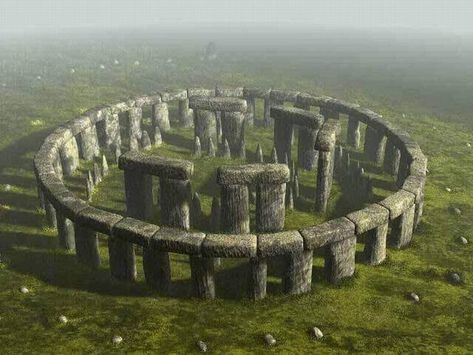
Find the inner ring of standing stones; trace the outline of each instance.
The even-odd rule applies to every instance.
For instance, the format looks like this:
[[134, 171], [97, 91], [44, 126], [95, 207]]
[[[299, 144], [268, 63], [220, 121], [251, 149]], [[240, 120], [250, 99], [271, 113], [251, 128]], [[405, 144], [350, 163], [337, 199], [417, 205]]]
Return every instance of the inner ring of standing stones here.
[[[364, 242], [363, 259], [367, 265], [378, 265], [385, 260], [387, 247], [402, 248], [409, 244], [422, 215], [427, 161], [420, 148], [406, 132], [394, 127], [373, 111], [332, 98], [294, 91], [252, 88], [218, 88], [212, 89], [193, 88], [163, 91], [92, 109], [58, 128], [46, 138], [34, 160], [40, 202], [50, 224], [57, 228], [60, 247], [75, 251], [78, 260], [94, 270], [100, 266], [98, 233], [108, 236], [110, 276], [128, 283], [137, 279], [135, 249], [142, 248], [145, 280], [149, 286], [165, 294], [172, 283], [169, 252], [189, 255], [192, 290], [196, 297], [215, 298], [215, 264], [221, 258], [247, 258], [248, 296], [253, 299], [265, 298], [269, 260], [276, 257], [283, 261], [282, 288], [285, 293], [298, 294], [311, 291], [314, 250], [324, 248], [324, 273], [329, 282], [335, 283], [354, 274], [356, 240]], [[178, 101], [178, 120], [182, 127], [194, 127], [194, 157], [202, 156], [246, 159], [245, 133], [258, 123], [273, 130], [274, 147], [269, 160], [265, 162], [259, 144], [253, 160], [237, 166], [222, 166], [217, 169], [216, 181], [220, 188], [220, 196], [213, 199], [211, 213], [212, 233], [192, 229], [193, 216], [200, 214], [200, 200], [191, 187], [195, 168], [193, 162], [149, 153], [148, 148], [161, 145], [166, 132], [171, 130], [168, 103]], [[292, 209], [299, 194], [298, 169], [314, 172], [315, 195], [313, 202], [316, 213], [325, 214], [334, 178], [354, 189], [365, 208], [319, 224], [292, 230], [284, 230], [286, 209]], [[103, 156], [102, 164], [95, 163], [87, 179], [88, 193], [109, 170], [103, 151], [110, 152], [124, 175], [126, 210], [123, 216], [90, 205], [88, 201], [79, 198], [66, 187], [63, 177], [75, 174], [81, 159], [88, 162]], [[379, 169], [395, 177], [397, 190], [380, 201], [370, 202], [373, 188], [371, 178], [350, 155], [349, 148], [362, 148], [364, 157]], [[159, 178], [160, 225], [149, 223], [152, 206], [153, 182]], [[142, 128], [142, 109], [151, 105], [151, 132]], [[255, 203], [255, 229], [250, 231], [249, 203]], [[256, 118], [256, 99], [264, 100], [263, 119]], [[344, 148], [339, 141], [342, 134], [346, 136]], [[292, 148], [297, 150], [297, 159], [292, 159]], [[119, 114], [127, 117], [124, 124], [119, 118]], [[127, 145], [122, 144], [125, 130]]]

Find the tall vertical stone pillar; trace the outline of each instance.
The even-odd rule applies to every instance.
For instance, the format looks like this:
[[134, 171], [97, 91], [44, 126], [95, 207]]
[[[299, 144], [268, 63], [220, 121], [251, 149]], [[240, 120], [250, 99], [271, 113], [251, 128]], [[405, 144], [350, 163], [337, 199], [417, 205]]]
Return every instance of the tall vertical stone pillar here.
[[129, 110], [127, 114], [128, 124], [128, 128], [129, 146], [130, 150], [140, 150], [140, 144], [142, 133], [141, 123], [142, 119], [142, 109], [138, 107], [134, 107]]
[[98, 237], [97, 233], [93, 230], [75, 223], [74, 228], [75, 239], [76, 255], [79, 262], [93, 269], [97, 269], [100, 265], [100, 259]]
[[244, 139], [244, 127], [245, 117], [244, 113], [238, 112], [222, 112], [221, 119], [222, 137], [222, 141], [228, 140], [229, 145], [232, 158], [233, 157], [238, 157], [240, 152], [241, 140]]
[[249, 205], [249, 196], [248, 187], [245, 185], [221, 185], [221, 228], [223, 232], [232, 233], [250, 233]]
[[52, 204], [46, 199], [45, 200], [45, 210], [46, 218], [47, 222], [50, 227], [57, 228], [57, 215], [56, 210]]
[[246, 98], [247, 104], [247, 111], [245, 117], [245, 121], [246, 125], [250, 127], [254, 125], [254, 123], [256, 112], [256, 100], [254, 96], [251, 96]]
[[328, 200], [330, 195], [333, 171], [333, 151], [319, 151], [318, 162], [317, 178], [316, 189], [316, 194], [315, 207], [318, 212], [326, 212]]
[[161, 132], [166, 132], [170, 130], [170, 125], [168, 107], [167, 103], [157, 103], [153, 105], [152, 106], [152, 122], [153, 128], [158, 127]]
[[133, 244], [122, 240], [118, 238], [108, 238], [109, 258], [110, 269], [112, 277], [119, 280], [124, 281], [132, 281], [136, 280], [137, 273], [136, 268], [136, 258]]
[[286, 155], [291, 161], [291, 150], [293, 135], [293, 125], [290, 120], [280, 119], [275, 119], [274, 122], [274, 142], [278, 158], [282, 160]]
[[62, 165], [62, 170], [65, 175], [69, 176], [73, 174], [79, 165], [79, 152], [76, 140], [73, 136], [71, 139], [64, 143], [63, 147], [61, 148], [59, 153]]
[[347, 135], [347, 144], [351, 146], [356, 149], [358, 149], [360, 145], [360, 136], [361, 138], [360, 129], [360, 121], [356, 118], [352, 116], [349, 116], [348, 120]]
[[192, 126], [193, 122], [193, 110], [189, 108], [189, 101], [186, 97], [186, 99], [183, 99], [179, 100], [178, 112], [180, 125], [184, 127], [188, 127]]
[[293, 294], [301, 294], [310, 291], [312, 279], [313, 255], [313, 250], [304, 250], [300, 251], [298, 250], [286, 256], [285, 261], [286, 262], [285, 269], [285, 275], [283, 285], [283, 289], [284, 293]]
[[397, 175], [399, 167], [400, 157], [400, 152], [398, 148], [393, 144], [392, 140], [388, 137], [386, 141], [385, 149], [385, 153], [384, 157], [383, 166], [384, 171], [393, 176]]
[[190, 226], [190, 211], [191, 189], [190, 180], [178, 180], [174, 179], [160, 178], [160, 194], [161, 224], [186, 229], [184, 230], [189, 230]]
[[138, 171], [129, 170], [125, 170], [124, 173], [125, 184], [126, 212], [127, 216], [143, 220], [150, 220], [152, 216], [152, 176], [144, 174]]
[[337, 242], [331, 243], [326, 247], [325, 266], [324, 266], [327, 279], [332, 283], [336, 283], [344, 278], [353, 276], [355, 269], [356, 236]]
[[265, 298], [266, 294], [267, 278], [267, 262], [266, 258], [260, 257], [254, 257], [249, 259], [249, 269], [248, 282], [249, 298], [253, 300], [257, 300]]
[[412, 238], [413, 230], [414, 226], [415, 210], [415, 205], [414, 204], [398, 217], [392, 221], [390, 240], [390, 245], [395, 248], [399, 249], [409, 244]]
[[217, 142], [217, 137], [216, 120], [215, 113], [208, 110], [204, 110], [194, 109], [194, 133], [195, 137], [199, 137], [201, 148], [204, 152], [208, 150], [209, 138], [212, 138], [212, 142]]
[[80, 157], [85, 160], [93, 160], [94, 156], [99, 156], [99, 147], [97, 133], [95, 124], [91, 124], [90, 126], [82, 130], [77, 136], [78, 140], [79, 152]]
[[56, 214], [57, 218], [57, 226], [59, 242], [60, 247], [66, 250], [74, 250], [75, 248], [74, 225], [72, 221], [68, 219], [61, 213], [58, 210]]
[[258, 232], [273, 232], [282, 230], [284, 228], [285, 216], [285, 205], [286, 183], [281, 184], [258, 184], [256, 194], [256, 228]]
[[384, 135], [379, 132], [375, 129], [367, 125], [365, 136], [364, 152], [368, 159], [374, 162], [378, 165], [382, 163], [385, 143], [385, 139]]
[[214, 259], [194, 255], [190, 256], [191, 273], [191, 277], [193, 284], [193, 289], [196, 297], [207, 299], [211, 299], [215, 298], [214, 268]]
[[264, 96], [264, 118], [263, 116], [264, 122], [264, 126], [268, 127], [272, 125], [272, 120], [270, 116], [271, 102], [270, 95], [269, 93]]

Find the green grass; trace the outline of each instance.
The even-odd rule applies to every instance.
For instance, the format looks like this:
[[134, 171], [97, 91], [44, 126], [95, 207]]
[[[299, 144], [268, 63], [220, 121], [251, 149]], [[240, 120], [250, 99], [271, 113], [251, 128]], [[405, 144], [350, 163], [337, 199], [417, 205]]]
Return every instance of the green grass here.
[[[240, 297], [244, 291], [244, 268], [238, 260], [227, 260], [217, 274], [217, 292], [222, 298], [211, 301], [202, 301], [187, 297], [190, 271], [185, 257], [172, 254], [174, 289], [172, 298], [158, 295], [146, 287], [140, 267], [138, 283], [130, 285], [111, 280], [108, 274], [106, 248], [101, 248], [103, 264], [99, 272], [92, 272], [77, 263], [73, 254], [58, 249], [55, 231], [46, 227], [44, 214], [38, 208], [31, 159], [46, 134], [62, 122], [99, 103], [116, 101], [125, 95], [149, 92], [157, 86], [182, 87], [195, 85], [212, 87], [215, 83], [289, 87], [329, 94], [338, 94], [343, 80], [322, 90], [314, 84], [314, 73], [301, 65], [298, 73], [281, 71], [283, 64], [274, 59], [274, 65], [257, 71], [246, 65], [247, 58], [205, 69], [191, 54], [165, 48], [160, 54], [155, 48], [121, 52], [121, 63], [137, 59], [144, 63], [138, 68], [125, 65], [100, 73], [94, 64], [104, 60], [102, 48], [79, 48], [79, 53], [88, 53], [75, 61], [76, 76], [71, 79], [64, 59], [44, 73], [42, 83], [31, 82], [50, 53], [40, 53], [31, 59], [30, 73], [7, 72], [8, 88], [0, 88], [0, 229], [0, 348], [2, 353], [190, 353], [198, 351], [194, 342], [203, 339], [212, 353], [388, 353], [463, 354], [473, 351], [473, 314], [470, 310], [473, 299], [473, 280], [472, 245], [459, 245], [457, 239], [462, 235], [473, 241], [473, 171], [473, 149], [466, 146], [473, 138], [470, 122], [465, 119], [465, 124], [448, 116], [437, 118], [419, 104], [416, 113], [398, 102], [367, 95], [374, 87], [345, 87], [340, 98], [359, 103], [381, 113], [384, 117], [409, 131], [429, 158], [424, 217], [409, 248], [401, 251], [389, 250], [387, 262], [374, 268], [358, 263], [355, 277], [337, 286], [329, 284], [322, 279], [323, 260], [319, 255], [314, 260], [314, 278], [312, 292], [299, 296], [286, 296], [280, 293], [279, 278], [271, 277], [269, 282], [270, 295], [264, 300], [254, 303]], [[94, 196], [94, 203], [113, 210], [124, 211], [120, 172], [113, 168]], [[192, 186], [202, 194], [204, 210], [208, 213], [212, 194], [207, 183], [212, 170], [224, 161], [201, 158]], [[143, 53], [152, 53], [152, 58], [176, 57], [179, 66], [166, 73], [156, 72]], [[288, 213], [287, 229], [323, 220], [322, 216], [300, 212]], [[263, 144], [265, 154], [269, 154], [271, 133], [254, 129], [247, 150], [254, 153], [257, 141]], [[189, 149], [181, 151], [174, 144], [167, 144], [156, 151], [191, 159]], [[445, 275], [452, 270], [459, 272], [465, 283], [459, 286], [450, 285]], [[307, 330], [316, 325], [326, 334], [322, 341], [310, 340]], [[278, 341], [274, 348], [267, 348], [262, 338], [266, 332], [272, 333]], [[335, 193], [330, 208], [331, 214], [343, 213], [335, 201], [344, 195]], [[412, 304], [405, 296], [412, 291], [420, 295], [420, 304]], [[113, 346], [110, 340], [115, 333], [125, 338], [121, 345]], [[314, 173], [307, 173], [302, 180], [307, 186], [314, 181]], [[68, 182], [80, 193], [82, 183], [76, 178]], [[62, 313], [71, 321], [63, 326], [56, 319]], [[24, 284], [32, 291], [25, 295], [17, 291]], [[451, 207], [460, 207], [462, 215], [454, 215]], [[396, 81], [395, 77], [387, 75], [379, 80]], [[179, 135], [189, 137], [190, 131], [179, 130]], [[379, 182], [390, 180], [376, 173]], [[43, 125], [30, 124], [34, 120], [41, 120]], [[387, 190], [377, 189], [380, 198]], [[236, 283], [223, 288], [229, 279]], [[17, 86], [12, 84], [16, 74]], [[76, 58], [73, 50], [69, 55]]]

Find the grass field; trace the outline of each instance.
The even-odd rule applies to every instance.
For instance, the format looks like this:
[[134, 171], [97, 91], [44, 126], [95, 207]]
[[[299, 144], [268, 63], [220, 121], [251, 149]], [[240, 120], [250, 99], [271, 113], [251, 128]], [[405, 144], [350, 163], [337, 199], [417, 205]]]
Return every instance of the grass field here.
[[[105, 45], [103, 41], [45, 41], [2, 43], [0, 87], [0, 339], [0, 352], [6, 354], [31, 353], [197, 353], [196, 340], [205, 340], [211, 353], [387, 353], [464, 354], [473, 352], [473, 286], [473, 222], [473, 148], [466, 145], [473, 142], [471, 103], [464, 98], [472, 93], [459, 73], [463, 67], [449, 68], [431, 60], [438, 82], [420, 65], [407, 66], [402, 60], [393, 70], [380, 70], [389, 61], [359, 65], [348, 60], [325, 63], [315, 52], [298, 57], [279, 51], [257, 51], [223, 48], [218, 60], [209, 65], [199, 60], [200, 43], [185, 46], [180, 43], [123, 40]], [[322, 257], [315, 258], [313, 287], [310, 293], [295, 297], [281, 295], [277, 278], [270, 278], [269, 288], [273, 295], [256, 304], [238, 297], [244, 294], [244, 270], [238, 261], [230, 260], [217, 274], [217, 285], [230, 285], [216, 289], [221, 298], [213, 301], [201, 301], [187, 297], [189, 269], [186, 258], [173, 255], [175, 287], [174, 297], [163, 297], [149, 290], [144, 283], [141, 269], [137, 284], [128, 285], [111, 280], [108, 274], [106, 248], [101, 248], [104, 265], [98, 272], [92, 273], [77, 263], [73, 254], [58, 249], [55, 231], [46, 227], [44, 214], [38, 209], [31, 159], [44, 138], [54, 127], [96, 104], [116, 101], [128, 95], [142, 94], [162, 87], [214, 86], [215, 84], [291, 88], [336, 96], [372, 108], [388, 120], [406, 129], [421, 146], [429, 161], [424, 217], [409, 248], [401, 251], [389, 250], [387, 261], [376, 268], [358, 264], [355, 277], [335, 287], [322, 279]], [[94, 204], [123, 212], [120, 173], [113, 169], [94, 195]], [[295, 227], [324, 219], [307, 211], [289, 214], [287, 227]], [[254, 130], [247, 149], [254, 153], [257, 139], [263, 143], [265, 153], [269, 155], [271, 132]], [[211, 193], [205, 193], [207, 176], [196, 177], [195, 188], [202, 191], [204, 210], [209, 211]], [[311, 341], [307, 330], [317, 325], [326, 335], [321, 341]], [[450, 285], [446, 276], [449, 271], [458, 271], [464, 282], [460, 285]], [[274, 335], [278, 344], [270, 349], [264, 344], [263, 335], [268, 332]], [[161, 150], [170, 154], [189, 154], [168, 143]], [[220, 163], [204, 159], [199, 163], [204, 171], [209, 171]], [[406, 296], [414, 291], [421, 297], [418, 304], [412, 304]], [[116, 333], [125, 339], [119, 346], [112, 345], [111, 339]], [[70, 321], [63, 326], [56, 320], [62, 313]], [[466, 246], [457, 241], [462, 235], [471, 241]], [[335, 207], [337, 193], [332, 202], [331, 213], [341, 212]], [[25, 295], [18, 291], [23, 284], [31, 290]], [[452, 212], [455, 207], [462, 211], [461, 216]], [[307, 186], [312, 177], [308, 175], [304, 179]], [[80, 183], [76, 180], [71, 182], [77, 189]], [[121, 64], [112, 64], [116, 57]], [[183, 137], [190, 132], [179, 131]]]

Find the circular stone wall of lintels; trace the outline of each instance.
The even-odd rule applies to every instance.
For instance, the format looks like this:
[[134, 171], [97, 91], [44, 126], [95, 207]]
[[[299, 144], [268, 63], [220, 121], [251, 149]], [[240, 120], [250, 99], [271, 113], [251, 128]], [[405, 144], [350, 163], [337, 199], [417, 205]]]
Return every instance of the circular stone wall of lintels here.
[[[112, 277], [125, 281], [133, 281], [136, 277], [135, 246], [142, 248], [145, 280], [152, 287], [166, 293], [171, 283], [171, 267], [169, 252], [189, 255], [193, 292], [197, 297], [215, 298], [215, 266], [220, 258], [247, 258], [248, 296], [255, 300], [266, 296], [267, 263], [274, 257], [283, 259], [282, 286], [284, 293], [297, 294], [307, 292], [311, 289], [313, 254], [317, 248], [325, 248], [325, 275], [331, 283], [353, 275], [355, 268], [355, 249], [358, 238], [364, 242], [363, 260], [371, 266], [385, 261], [387, 247], [400, 248], [407, 246], [422, 215], [427, 161], [420, 148], [403, 130], [394, 127], [373, 111], [339, 100], [296, 91], [253, 88], [218, 88], [212, 89], [194, 88], [164, 91], [94, 108], [58, 128], [46, 138], [33, 160], [40, 200], [51, 225], [56, 226], [61, 247], [75, 250], [78, 260], [94, 269], [99, 266], [98, 233], [108, 236], [109, 263]], [[177, 102], [177, 123], [183, 127], [193, 127], [193, 158], [239, 159], [240, 165], [223, 165], [216, 170], [216, 182], [220, 188], [212, 203], [210, 232], [192, 229], [192, 220], [201, 212], [198, 194], [192, 195], [192, 179], [197, 168], [192, 161], [148, 152], [153, 146], [159, 146], [171, 130], [168, 105]], [[364, 207], [318, 224], [287, 230], [285, 226], [286, 210], [294, 208], [294, 202], [301, 193], [298, 179], [299, 171], [313, 171], [313, 212], [322, 215], [326, 212], [334, 179], [347, 190], [357, 192], [353, 197]], [[126, 207], [123, 215], [95, 207], [69, 190], [63, 182], [78, 169], [80, 160], [95, 161], [86, 180], [89, 194], [109, 170], [110, 156], [123, 172]], [[373, 201], [373, 182], [355, 157], [355, 149], [371, 165], [395, 178], [396, 191]], [[273, 150], [265, 159], [259, 144], [254, 155], [247, 157], [246, 136], [253, 126], [261, 126], [273, 132]], [[160, 224], [149, 223], [153, 206], [153, 183], [159, 179]], [[143, 109], [151, 109], [151, 124], [143, 130]], [[263, 101], [263, 117], [258, 117], [256, 101]], [[250, 205], [254, 205], [254, 220], [250, 221]], [[108, 162], [101, 152], [108, 152]], [[346, 136], [343, 147], [339, 139]]]

